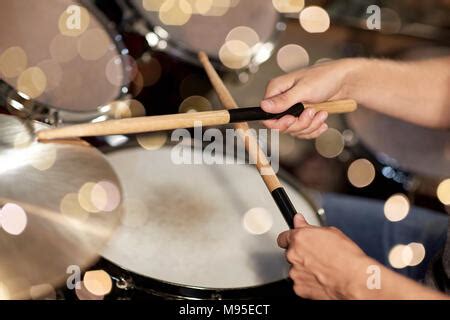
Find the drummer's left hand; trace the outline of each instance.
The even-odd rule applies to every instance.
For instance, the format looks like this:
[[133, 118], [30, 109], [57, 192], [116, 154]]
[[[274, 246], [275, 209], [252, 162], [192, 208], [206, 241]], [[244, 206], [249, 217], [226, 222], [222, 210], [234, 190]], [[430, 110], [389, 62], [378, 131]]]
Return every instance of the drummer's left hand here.
[[295, 229], [281, 233], [278, 238], [278, 245], [286, 250], [286, 257], [292, 266], [289, 273], [290, 278], [294, 281], [294, 290], [297, 295], [309, 299], [350, 299], [354, 298], [353, 290], [356, 286], [354, 281], [359, 281], [366, 271], [365, 267], [368, 258], [358, 246], [338, 229], [331, 227], [318, 227], [309, 225], [301, 215], [297, 214], [294, 219]]

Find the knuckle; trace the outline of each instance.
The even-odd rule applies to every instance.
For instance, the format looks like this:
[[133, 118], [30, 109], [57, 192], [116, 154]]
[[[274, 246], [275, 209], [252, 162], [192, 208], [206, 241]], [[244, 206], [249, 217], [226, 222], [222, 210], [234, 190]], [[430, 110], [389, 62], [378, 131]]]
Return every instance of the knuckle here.
[[288, 273], [289, 278], [293, 280], [297, 277], [297, 275], [294, 268], [291, 268]]
[[297, 255], [293, 249], [288, 249], [286, 252], [286, 257], [288, 261], [288, 262], [293, 263], [294, 263], [297, 257]]

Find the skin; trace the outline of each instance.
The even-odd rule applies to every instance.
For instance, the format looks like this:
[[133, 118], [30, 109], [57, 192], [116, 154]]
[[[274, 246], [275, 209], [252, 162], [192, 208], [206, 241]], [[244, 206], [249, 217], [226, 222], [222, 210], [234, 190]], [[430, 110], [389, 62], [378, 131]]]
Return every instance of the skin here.
[[[359, 104], [382, 113], [426, 127], [450, 129], [450, 57], [430, 60], [411, 63], [363, 59], [345, 59], [319, 65], [282, 76], [271, 81], [267, 86], [266, 97], [260, 106], [267, 112], [283, 112], [297, 102], [317, 103], [329, 100], [346, 99], [355, 99]], [[447, 295], [430, 289], [390, 270], [368, 256], [351, 240], [336, 228], [310, 226], [298, 213], [295, 218], [295, 229], [279, 234], [278, 243], [280, 247], [286, 249], [286, 258], [291, 263], [290, 276], [294, 282], [294, 289], [298, 296], [310, 299], [450, 299]], [[309, 110], [298, 118], [286, 116], [278, 120], [265, 121], [265, 125], [272, 129], [278, 129], [299, 138], [310, 139], [318, 136], [327, 130], [326, 120], [327, 116], [326, 112], [313, 113]], [[367, 269], [374, 266], [380, 271], [381, 289], [368, 289], [367, 283], [369, 276]]]
[[[330, 100], [353, 99], [363, 106], [394, 117], [426, 127], [450, 129], [450, 57], [416, 62], [397, 62], [386, 60], [354, 59], [344, 59], [317, 65], [275, 78], [269, 82], [261, 106], [265, 111], [275, 113], [282, 112], [298, 102], [317, 103]], [[328, 115], [323, 111], [316, 113], [312, 110], [308, 110], [299, 117], [286, 116], [278, 120], [271, 120], [263, 122], [268, 128], [275, 129], [288, 133], [299, 138], [310, 139], [315, 138], [327, 130], [326, 119]]]

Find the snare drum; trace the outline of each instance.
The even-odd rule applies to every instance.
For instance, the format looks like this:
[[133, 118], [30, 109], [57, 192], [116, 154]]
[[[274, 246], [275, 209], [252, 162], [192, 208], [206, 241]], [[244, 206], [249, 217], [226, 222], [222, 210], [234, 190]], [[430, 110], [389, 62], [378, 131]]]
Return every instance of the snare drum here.
[[[288, 296], [293, 292], [287, 279], [289, 266], [285, 259], [284, 251], [277, 246], [277, 235], [288, 228], [255, 168], [248, 165], [231, 164], [215, 165], [174, 165], [171, 156], [171, 149], [166, 147], [156, 151], [133, 148], [116, 151], [106, 156], [118, 175], [124, 189], [124, 204], [126, 213], [116, 234], [101, 255], [106, 259], [99, 264], [116, 280], [115, 294], [122, 297], [160, 297], [172, 299], [246, 299], [267, 296]], [[312, 225], [321, 225], [321, 220], [314, 206], [304, 194], [286, 182], [286, 190], [296, 207]], [[201, 151], [195, 151], [196, 155], [201, 157]]]
[[13, 113], [54, 124], [59, 122], [70, 123], [97, 120], [109, 110], [104, 106], [128, 92], [131, 70], [130, 58], [120, 36], [96, 8], [87, 1], [61, 0], [48, 2], [21, 0], [2, 0], [0, 6], [0, 75], [3, 80], [0, 84], [0, 96]]

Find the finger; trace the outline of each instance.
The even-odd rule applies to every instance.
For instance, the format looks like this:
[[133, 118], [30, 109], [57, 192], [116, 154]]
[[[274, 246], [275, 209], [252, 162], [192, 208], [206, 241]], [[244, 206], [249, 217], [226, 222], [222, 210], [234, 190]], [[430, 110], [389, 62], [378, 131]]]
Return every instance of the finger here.
[[313, 120], [316, 113], [315, 109], [310, 108], [312, 109], [305, 110], [300, 116], [292, 125], [287, 128], [286, 132], [291, 133], [298, 133], [307, 128], [310, 126]]
[[273, 97], [266, 99], [261, 102], [261, 108], [265, 111], [271, 113], [277, 113], [285, 111], [295, 104], [300, 101], [297, 96], [297, 91], [294, 87], [285, 92]]
[[263, 122], [268, 128], [273, 129], [277, 129], [281, 131], [284, 131], [296, 121], [296, 119], [295, 117], [290, 115], [287, 115], [277, 120], [268, 120]]
[[296, 228], [300, 228], [309, 226], [308, 222], [306, 220], [302, 214], [298, 213], [294, 216], [294, 227]]
[[297, 138], [302, 139], [314, 139], [318, 137], [328, 130], [328, 126], [327, 124], [323, 124], [319, 129], [309, 134], [297, 134], [293, 135]]
[[288, 248], [289, 244], [290, 244], [291, 232], [292, 231], [285, 231], [280, 234], [277, 239], [278, 246], [284, 249]]
[[310, 134], [319, 129], [324, 123], [328, 117], [328, 113], [325, 111], [321, 111], [315, 115], [312, 120], [310, 126], [301, 131], [300, 134], [304, 134], [305, 135]]
[[273, 97], [282, 94], [282, 93], [287, 91], [292, 88], [295, 84], [296, 82], [295, 77], [292, 73], [287, 75], [281, 76], [273, 79], [269, 82], [266, 88], [265, 96], [264, 97], [265, 99]]

